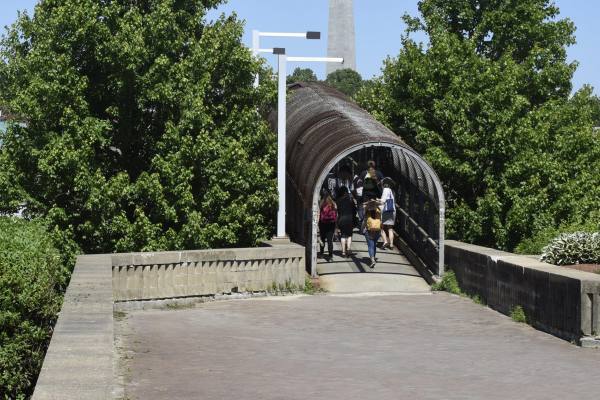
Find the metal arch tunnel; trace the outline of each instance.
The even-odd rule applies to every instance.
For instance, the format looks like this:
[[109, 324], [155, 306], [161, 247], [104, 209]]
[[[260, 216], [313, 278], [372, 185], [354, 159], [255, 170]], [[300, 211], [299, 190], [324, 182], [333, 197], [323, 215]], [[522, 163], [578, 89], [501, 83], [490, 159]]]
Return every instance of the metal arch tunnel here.
[[397, 183], [396, 194], [397, 216], [395, 230], [426, 266], [432, 275], [442, 276], [444, 269], [444, 226], [445, 198], [440, 180], [426, 161], [399, 137], [338, 91], [321, 83], [296, 83], [288, 87], [290, 92], [287, 104], [287, 168], [286, 231], [292, 241], [304, 245], [306, 249], [307, 270], [316, 278], [317, 252], [317, 220], [320, 189], [328, 173], [336, 168], [342, 160], [349, 158], [365, 164], [367, 160], [374, 159], [379, 169]]

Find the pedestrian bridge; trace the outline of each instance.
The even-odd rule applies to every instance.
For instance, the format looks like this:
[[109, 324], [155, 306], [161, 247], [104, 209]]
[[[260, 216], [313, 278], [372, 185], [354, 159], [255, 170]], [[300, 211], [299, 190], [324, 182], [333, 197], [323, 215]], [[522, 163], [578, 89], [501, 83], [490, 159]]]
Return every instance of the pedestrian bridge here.
[[320, 189], [328, 173], [337, 169], [342, 162], [355, 164], [358, 174], [369, 160], [375, 160], [378, 168], [384, 175], [393, 179], [398, 184], [395, 189], [397, 213], [395, 229], [403, 241], [419, 258], [432, 275], [442, 276], [444, 269], [444, 224], [445, 198], [440, 180], [425, 160], [398, 136], [345, 96], [336, 90], [320, 83], [296, 83], [289, 86], [290, 93], [287, 106], [287, 170], [286, 230], [292, 241], [305, 246], [307, 269], [315, 278], [318, 274], [317, 263], [318, 242], [317, 237], [317, 220]]

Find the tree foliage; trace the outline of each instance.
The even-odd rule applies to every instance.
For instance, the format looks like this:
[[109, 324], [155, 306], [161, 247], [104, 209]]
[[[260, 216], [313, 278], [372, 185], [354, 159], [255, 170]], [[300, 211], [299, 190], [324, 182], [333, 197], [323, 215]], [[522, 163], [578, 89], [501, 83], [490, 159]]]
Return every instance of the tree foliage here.
[[[53, 225], [75, 238], [85, 252], [124, 251], [250, 245], [271, 234], [275, 209], [274, 137], [260, 113], [274, 98], [274, 85], [258, 60], [254, 59], [241, 41], [243, 26], [234, 14], [207, 21], [206, 12], [221, 2], [217, 0], [159, 0], [143, 1], [41, 0], [32, 18], [23, 13], [1, 42], [0, 95], [11, 110], [26, 120], [26, 126], [10, 125], [0, 155], [0, 208], [8, 212], [25, 205], [27, 215], [45, 215]], [[256, 90], [252, 84], [256, 73], [264, 74], [263, 85]]]
[[313, 70], [309, 68], [302, 68], [298, 67], [294, 69], [292, 74], [287, 76], [287, 83], [290, 84], [296, 82], [314, 82], [319, 80]]
[[[447, 225], [450, 236], [472, 242], [513, 250], [521, 241], [547, 229], [593, 220], [600, 221], [600, 137], [590, 129], [598, 112], [591, 88], [585, 87], [571, 97], [571, 78], [577, 64], [566, 62], [566, 47], [574, 42], [574, 26], [568, 19], [558, 19], [558, 9], [548, 0], [496, 0], [492, 1], [442, 0], [424, 0], [419, 3], [421, 18], [404, 17], [408, 27], [399, 56], [386, 60], [381, 79], [359, 94], [359, 102], [425, 156], [444, 182], [449, 207]], [[425, 30], [429, 39], [428, 46], [414, 42], [409, 35], [416, 30]]]
[[326, 83], [340, 91], [350, 97], [354, 97], [356, 93], [360, 90], [363, 82], [361, 75], [357, 72], [348, 68], [336, 70], [329, 74], [326, 79]]
[[15, 218], [0, 217], [0, 399], [22, 399], [31, 394], [44, 358], [45, 350], [50, 339], [53, 326], [62, 302], [62, 293], [68, 281], [69, 267], [53, 244], [54, 240], [43, 224]]

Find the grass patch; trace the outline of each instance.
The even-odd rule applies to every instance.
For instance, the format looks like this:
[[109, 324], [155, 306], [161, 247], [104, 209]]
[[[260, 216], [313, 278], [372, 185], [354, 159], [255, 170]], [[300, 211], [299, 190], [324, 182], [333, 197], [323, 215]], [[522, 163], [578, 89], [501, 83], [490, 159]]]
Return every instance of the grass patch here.
[[518, 323], [527, 323], [527, 319], [525, 313], [523, 309], [519, 304], [512, 309], [510, 313], [510, 318], [511, 316], [512, 320]]
[[434, 291], [445, 291], [450, 293], [464, 296], [465, 295], [460, 288], [454, 272], [452, 271], [447, 271], [442, 278], [440, 282], [435, 283], [430, 287]]
[[113, 319], [116, 321], [122, 321], [126, 318], [127, 314], [126, 312], [120, 311], [114, 311], [113, 314]]
[[311, 277], [307, 275], [306, 277], [305, 275], [305, 283], [303, 291], [303, 293], [307, 294], [312, 295], [319, 293], [323, 293], [326, 291], [325, 290], [319, 287], [315, 286], [313, 282]]
[[454, 272], [449, 269], [443, 276], [441, 281], [431, 285], [431, 291], [445, 291], [463, 297], [467, 297], [477, 304], [485, 306], [485, 302], [480, 295], [470, 295], [464, 292], [460, 287], [457, 280], [456, 276]]
[[174, 303], [167, 303], [166, 305], [166, 309], [171, 310], [179, 310], [195, 308], [196, 307], [196, 303], [192, 302], [182, 303], [176, 302], [172, 302]]

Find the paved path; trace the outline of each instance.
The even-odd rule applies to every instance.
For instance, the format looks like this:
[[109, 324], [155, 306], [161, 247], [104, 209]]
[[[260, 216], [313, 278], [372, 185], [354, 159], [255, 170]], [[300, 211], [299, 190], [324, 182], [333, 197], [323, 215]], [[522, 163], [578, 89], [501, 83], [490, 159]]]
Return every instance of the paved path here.
[[388, 250], [377, 249], [377, 266], [373, 269], [369, 268], [370, 261], [365, 236], [354, 233], [353, 238], [352, 250], [355, 254], [350, 258], [342, 258], [340, 242], [334, 242], [334, 258], [329, 262], [323, 258], [318, 258], [317, 271], [320, 277], [320, 283], [323, 288], [332, 293], [392, 292], [429, 292], [430, 288], [424, 280], [403, 254], [396, 249]]
[[403, 399], [598, 399], [600, 395], [600, 351], [580, 348], [524, 325], [466, 299], [441, 293], [430, 295], [363, 296], [357, 295], [286, 297], [214, 302], [199, 305], [192, 309], [131, 312], [116, 328], [123, 333], [125, 366], [128, 371], [126, 393], [127, 399], [259, 399], [263, 400], [356, 399], [396, 400]]

